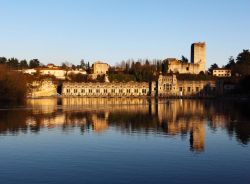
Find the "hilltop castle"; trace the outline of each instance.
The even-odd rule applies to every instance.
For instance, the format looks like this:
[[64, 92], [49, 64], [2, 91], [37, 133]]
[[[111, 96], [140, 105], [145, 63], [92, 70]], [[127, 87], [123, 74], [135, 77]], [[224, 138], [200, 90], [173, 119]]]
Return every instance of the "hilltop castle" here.
[[168, 73], [177, 73], [184, 74], [182, 73], [194, 74], [198, 74], [201, 72], [205, 72], [206, 58], [206, 46], [205, 42], [199, 42], [197, 43], [193, 43], [191, 46], [191, 63], [183, 63], [183, 62], [178, 60], [175, 58], [170, 58], [166, 59], [168, 63]]

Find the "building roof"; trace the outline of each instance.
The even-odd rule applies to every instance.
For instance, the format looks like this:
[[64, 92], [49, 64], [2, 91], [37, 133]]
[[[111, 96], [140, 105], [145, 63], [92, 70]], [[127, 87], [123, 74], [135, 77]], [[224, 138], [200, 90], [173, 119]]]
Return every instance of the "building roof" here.
[[108, 64], [101, 61], [97, 61], [94, 63], [92, 64], [104, 64], [108, 65]]
[[217, 68], [215, 69], [212, 70], [230, 70], [232, 69], [222, 68]]
[[34, 68], [37, 70], [59, 70], [66, 71], [64, 69], [60, 68]]

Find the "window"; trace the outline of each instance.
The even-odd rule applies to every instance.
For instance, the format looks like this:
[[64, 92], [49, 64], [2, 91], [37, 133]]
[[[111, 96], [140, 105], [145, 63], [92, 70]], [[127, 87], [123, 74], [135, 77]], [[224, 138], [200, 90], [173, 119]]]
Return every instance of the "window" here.
[[100, 89], [96, 89], [96, 93], [100, 93]]
[[111, 89], [111, 92], [114, 93], [115, 93], [115, 89]]
[[89, 89], [89, 93], [92, 93], [92, 89]]
[[77, 93], [77, 89], [74, 89], [74, 93]]
[[188, 92], [192, 91], [191, 90], [191, 87], [188, 87]]
[[119, 89], [119, 93], [122, 93], [124, 91], [121, 89]]
[[83, 89], [81, 89], [81, 93], [85, 93], [85, 90]]
[[127, 89], [127, 93], [130, 93], [130, 89]]
[[196, 87], [196, 92], [200, 91], [199, 90], [199, 87]]
[[104, 93], [107, 93], [107, 89], [104, 89]]
[[138, 89], [134, 89], [134, 93], [138, 93]]
[[142, 89], [142, 93], [146, 93], [147, 92], [146, 89]]
[[180, 93], [183, 89], [182, 87], [179, 87], [179, 88]]
[[70, 89], [65, 90], [68, 92], [66, 93], [70, 93]]

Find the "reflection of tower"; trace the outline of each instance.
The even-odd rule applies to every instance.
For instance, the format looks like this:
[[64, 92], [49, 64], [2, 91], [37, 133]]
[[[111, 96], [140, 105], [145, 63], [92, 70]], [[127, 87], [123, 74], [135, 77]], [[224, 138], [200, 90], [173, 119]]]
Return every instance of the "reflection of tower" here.
[[204, 123], [195, 123], [193, 126], [193, 127], [190, 133], [190, 144], [191, 150], [195, 151], [200, 152], [204, 151], [205, 145], [205, 127]]
[[103, 113], [105, 114], [93, 114], [92, 117], [92, 127], [94, 132], [98, 133], [102, 132], [108, 128], [108, 121], [107, 123], [108, 115], [110, 114], [106, 113]]

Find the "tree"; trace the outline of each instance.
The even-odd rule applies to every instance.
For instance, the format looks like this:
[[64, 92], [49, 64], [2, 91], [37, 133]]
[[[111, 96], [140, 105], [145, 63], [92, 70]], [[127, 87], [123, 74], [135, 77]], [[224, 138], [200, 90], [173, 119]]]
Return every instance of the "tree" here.
[[35, 68], [40, 66], [40, 61], [37, 59], [32, 59], [31, 61], [30, 59], [29, 66], [31, 68]]
[[219, 68], [217, 64], [215, 63], [213, 64], [212, 64], [208, 70], [209, 73], [212, 74], [212, 71], [217, 68]]
[[27, 80], [25, 75], [20, 72], [14, 71], [5, 66], [0, 66], [0, 102], [17, 102], [15, 103], [23, 102], [25, 101], [27, 89]]
[[15, 69], [18, 68], [19, 64], [19, 62], [17, 58], [11, 58], [7, 60], [7, 65], [10, 67]]
[[80, 67], [83, 68], [87, 67], [86, 66], [84, 59], [81, 59], [80, 63]]
[[168, 60], [164, 60], [162, 63], [162, 74], [167, 74], [168, 70]]
[[73, 63], [71, 67], [74, 71], [76, 68], [76, 67]]
[[250, 75], [250, 54], [249, 50], [244, 50], [240, 53], [239, 53], [236, 59], [237, 62], [235, 64], [232, 69], [233, 69], [233, 73], [239, 74], [242, 75]]
[[28, 68], [28, 64], [26, 60], [21, 60], [19, 66], [21, 67], [19, 68], [25, 69], [23, 68]]
[[5, 57], [0, 57], [0, 64], [6, 64], [7, 60]]
[[183, 63], [188, 63], [188, 59], [184, 56], [182, 54], [181, 61]]
[[76, 82], [87, 82], [87, 75], [82, 74], [78, 73], [79, 74], [70, 73], [68, 76], [71, 81]]
[[239, 54], [236, 59], [237, 60], [237, 64], [250, 64], [250, 54], [249, 50], [243, 50], [243, 52], [239, 53]]
[[235, 60], [232, 55], [229, 59], [228, 63], [225, 67], [225, 68], [232, 69], [233, 67], [234, 65], [235, 67]]

